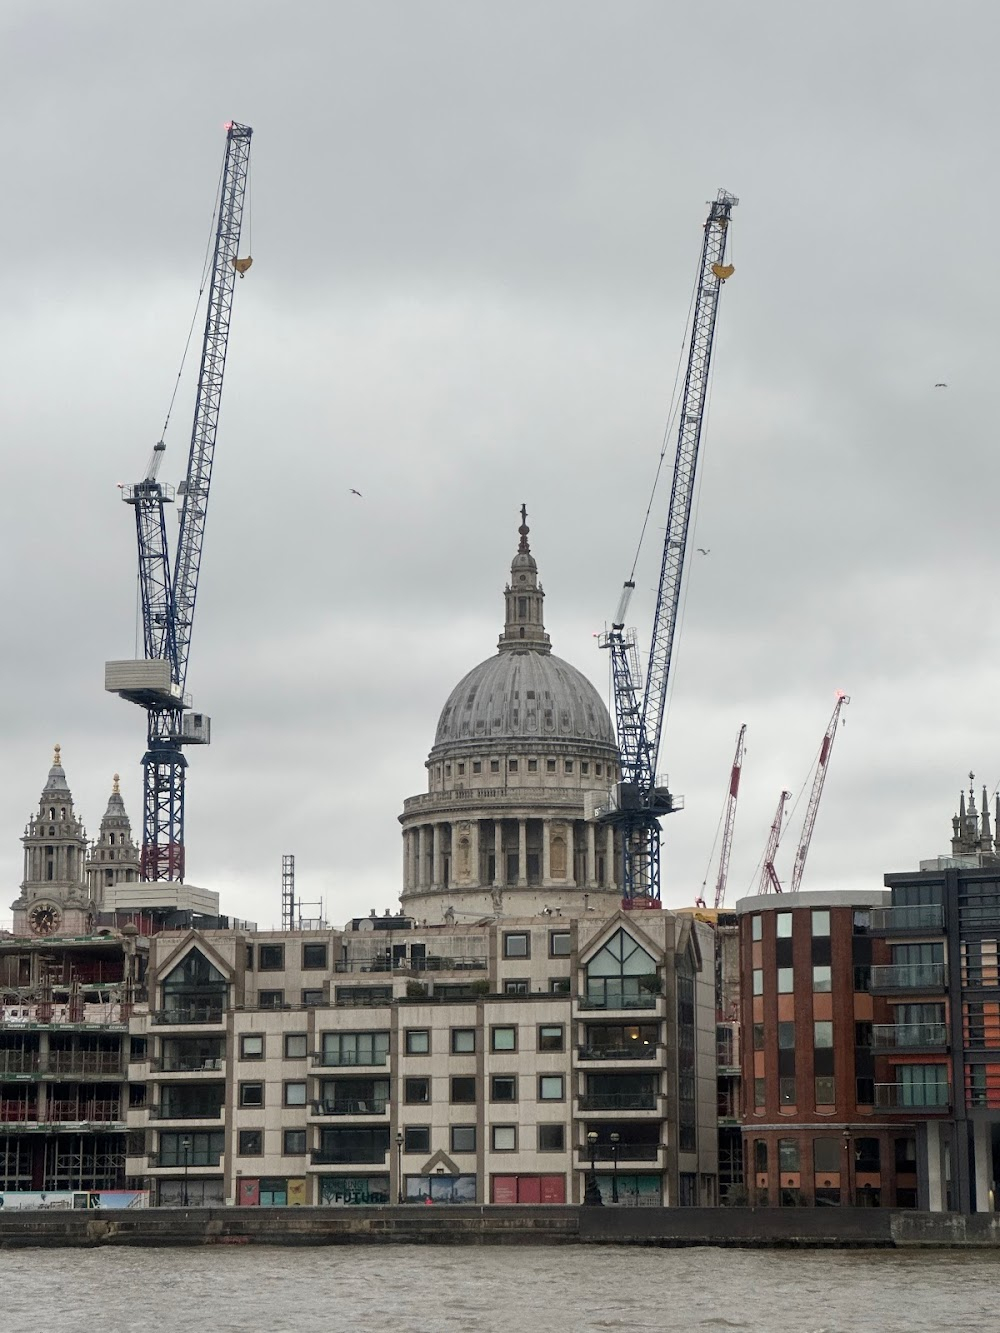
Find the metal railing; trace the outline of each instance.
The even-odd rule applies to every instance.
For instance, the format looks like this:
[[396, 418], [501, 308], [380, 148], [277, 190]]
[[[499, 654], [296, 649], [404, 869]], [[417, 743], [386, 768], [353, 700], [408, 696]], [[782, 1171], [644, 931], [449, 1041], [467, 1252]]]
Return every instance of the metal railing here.
[[871, 990], [938, 990], [943, 988], [945, 983], [945, 966], [943, 962], [877, 965], [871, 967]]
[[0, 1051], [0, 1076], [7, 1074], [35, 1074], [97, 1076], [123, 1076], [124, 1065], [120, 1054], [111, 1052], [89, 1052], [51, 1051], [44, 1057], [38, 1052]]
[[329, 1099], [312, 1103], [313, 1113], [317, 1115], [350, 1116], [384, 1115], [389, 1105], [388, 1098], [367, 1098]]
[[325, 1051], [315, 1052], [314, 1066], [328, 1068], [335, 1067], [384, 1067], [388, 1061], [388, 1052], [367, 1054], [347, 1052], [338, 1053]]
[[85, 1123], [90, 1122], [105, 1123], [122, 1121], [124, 1116], [120, 1103], [116, 1100], [99, 1100], [80, 1102], [73, 1100], [53, 1100], [48, 1103], [44, 1119], [46, 1123]]
[[163, 1168], [176, 1168], [193, 1169], [199, 1167], [219, 1167], [222, 1155], [221, 1149], [218, 1153], [201, 1151], [188, 1153], [171, 1151], [166, 1151], [151, 1155], [149, 1159], [151, 1166]]
[[580, 1111], [635, 1111], [656, 1109], [657, 1093], [651, 1092], [627, 1092], [584, 1094], [579, 1096], [578, 1104]]
[[152, 1022], [158, 1025], [220, 1024], [224, 1021], [224, 1006], [220, 1004], [192, 1004], [155, 1011], [151, 1014]]
[[179, 1105], [152, 1105], [147, 1108], [150, 1119], [161, 1120], [177, 1120], [181, 1121], [198, 1120], [220, 1120], [223, 1116], [223, 1109], [221, 1105], [216, 1108], [190, 1108]]
[[877, 1108], [906, 1110], [913, 1109], [947, 1109], [950, 1103], [949, 1086], [946, 1078], [938, 1081], [919, 1084], [909, 1083], [876, 1083], [875, 1087], [876, 1099], [875, 1104]]
[[[660, 1149], [660, 1144], [640, 1144], [621, 1142], [613, 1152], [613, 1145], [606, 1143], [598, 1143], [595, 1148], [594, 1155], [596, 1161], [627, 1161], [654, 1162], [658, 1160]], [[579, 1157], [589, 1162], [591, 1154], [590, 1144], [579, 1145], [577, 1150]]]
[[637, 1042], [623, 1047], [595, 1047], [582, 1045], [578, 1047], [578, 1059], [583, 1060], [613, 1060], [617, 1061], [648, 1060], [656, 1058], [659, 1047], [657, 1043], [647, 1043]]
[[421, 959], [407, 958], [392, 959], [388, 958], [361, 958], [338, 960], [334, 965], [334, 973], [376, 973], [380, 974], [437, 972], [448, 971], [486, 970], [489, 962], [485, 956], [461, 957], [430, 956]]
[[895, 906], [871, 909], [871, 931], [890, 933], [896, 931], [941, 931], [943, 927], [943, 907], [939, 904]]
[[620, 994], [612, 995], [581, 995], [577, 997], [578, 1008], [585, 1010], [646, 1010], [655, 1008], [658, 996], [650, 991], [637, 995], [625, 996]]
[[149, 1059], [148, 1063], [153, 1071], [168, 1073], [223, 1072], [225, 1065], [225, 1057], [221, 1055], [217, 1057], [204, 1058], [169, 1056]]
[[350, 1148], [330, 1150], [314, 1150], [311, 1154], [311, 1162], [317, 1165], [362, 1164], [385, 1165], [388, 1148], [380, 1149], [374, 1146], [370, 1149], [362, 1148]]
[[873, 1044], [876, 1048], [903, 1049], [916, 1047], [921, 1048], [944, 1048], [947, 1043], [947, 1025], [942, 1022], [930, 1023], [875, 1024], [872, 1029]]

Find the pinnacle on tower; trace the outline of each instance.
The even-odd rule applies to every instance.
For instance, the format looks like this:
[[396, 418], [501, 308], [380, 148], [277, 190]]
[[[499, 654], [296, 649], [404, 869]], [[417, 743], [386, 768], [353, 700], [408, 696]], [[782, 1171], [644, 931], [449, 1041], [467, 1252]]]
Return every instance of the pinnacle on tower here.
[[518, 547], [512, 562], [510, 582], [505, 589], [505, 627], [498, 644], [499, 651], [550, 653], [551, 649], [550, 639], [544, 628], [543, 609], [544, 592], [538, 580], [537, 565], [530, 549], [526, 505], [522, 504]]

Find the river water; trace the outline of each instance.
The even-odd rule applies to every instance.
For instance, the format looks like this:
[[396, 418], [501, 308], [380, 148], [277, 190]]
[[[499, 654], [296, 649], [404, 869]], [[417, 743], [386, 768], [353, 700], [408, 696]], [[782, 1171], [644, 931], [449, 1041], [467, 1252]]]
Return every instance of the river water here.
[[929, 1252], [658, 1250], [571, 1246], [495, 1248], [379, 1245], [361, 1247], [0, 1251], [0, 1330], [4, 1333], [309, 1333], [493, 1333], [588, 1333], [620, 1330], [751, 1331], [755, 1333], [957, 1333], [997, 1327], [999, 1257], [989, 1253]]

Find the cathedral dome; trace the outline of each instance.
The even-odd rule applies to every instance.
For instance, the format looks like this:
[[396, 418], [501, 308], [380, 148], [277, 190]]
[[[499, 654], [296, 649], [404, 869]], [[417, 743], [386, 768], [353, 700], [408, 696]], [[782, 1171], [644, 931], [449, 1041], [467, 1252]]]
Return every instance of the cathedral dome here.
[[595, 687], [580, 671], [550, 652], [526, 651], [500, 652], [471, 670], [452, 691], [440, 715], [432, 754], [466, 744], [477, 748], [488, 742], [511, 740], [554, 740], [612, 746], [614, 741], [609, 713]]

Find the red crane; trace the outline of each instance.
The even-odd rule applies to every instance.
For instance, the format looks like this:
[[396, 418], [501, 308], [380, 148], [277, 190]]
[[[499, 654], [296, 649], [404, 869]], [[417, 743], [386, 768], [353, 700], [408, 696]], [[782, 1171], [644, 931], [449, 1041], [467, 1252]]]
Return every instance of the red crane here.
[[850, 703], [850, 697], [842, 691], [837, 692], [837, 702], [822, 742], [811, 794], [795, 858], [790, 889], [793, 893], [799, 890], [821, 798], [841, 712], [844, 706]]
[[761, 894], [771, 891], [781, 893], [782, 888], [774, 867], [774, 862], [781, 835], [785, 804], [791, 796], [791, 792], [783, 790], [780, 797], [776, 813], [771, 827], [757, 892]]
[[[732, 767], [728, 791], [725, 802], [722, 840], [719, 867], [715, 892], [714, 907], [717, 911], [723, 905], [727, 881], [740, 778], [745, 750], [745, 740], [746, 724], [742, 724], [737, 738], [735, 755]], [[696, 900], [696, 906], [705, 907], [705, 901], [703, 896]]]

